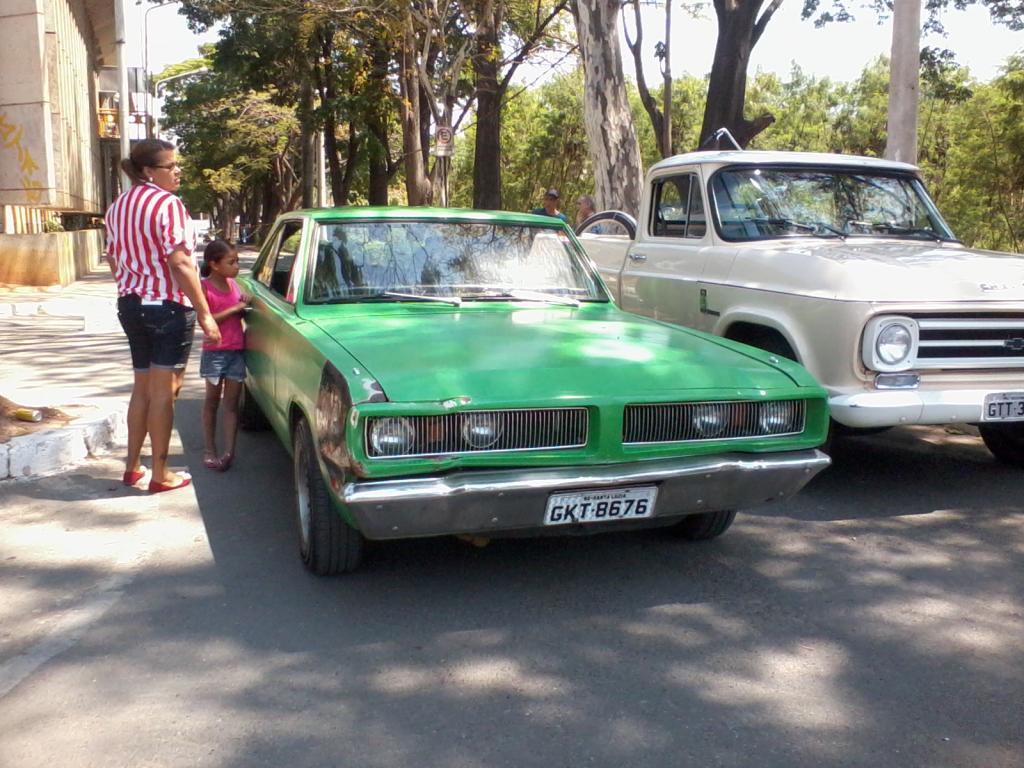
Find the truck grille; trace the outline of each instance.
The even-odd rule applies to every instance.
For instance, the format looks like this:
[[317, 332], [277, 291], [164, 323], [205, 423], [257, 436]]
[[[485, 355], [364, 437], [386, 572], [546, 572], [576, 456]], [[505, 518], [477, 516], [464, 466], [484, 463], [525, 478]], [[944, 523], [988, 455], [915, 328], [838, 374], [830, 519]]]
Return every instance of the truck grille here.
[[782, 401], [722, 401], [627, 405], [624, 416], [623, 444], [643, 444], [690, 441], [723, 440], [756, 437], [770, 437], [798, 434], [803, 431], [805, 419], [805, 402], [801, 400]]
[[974, 316], [915, 317], [921, 332], [916, 367], [923, 369], [1015, 368], [1024, 366], [1024, 315], [1008, 315]]
[[526, 451], [577, 448], [585, 446], [588, 438], [587, 408], [574, 408], [496, 410], [464, 412], [434, 416], [402, 416], [369, 418], [366, 427], [366, 454], [372, 458], [396, 458], [504, 451]]

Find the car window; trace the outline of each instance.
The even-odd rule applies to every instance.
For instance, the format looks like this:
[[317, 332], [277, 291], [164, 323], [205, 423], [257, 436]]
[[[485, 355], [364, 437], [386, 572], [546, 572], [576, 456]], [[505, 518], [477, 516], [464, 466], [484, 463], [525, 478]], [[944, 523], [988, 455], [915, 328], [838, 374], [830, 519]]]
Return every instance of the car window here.
[[256, 280], [266, 286], [273, 292], [284, 298], [288, 299], [288, 289], [302, 234], [302, 221], [290, 221], [284, 223], [280, 228], [266, 257], [256, 267]]
[[695, 174], [688, 173], [664, 178], [655, 182], [653, 194], [652, 218], [650, 224], [650, 231], [653, 236], [687, 238], [702, 238], [706, 231], [706, 221], [699, 180]]
[[387, 298], [384, 294], [410, 294], [415, 296], [472, 298], [515, 290], [537, 291], [565, 297], [603, 301], [607, 299], [578, 244], [559, 228], [482, 222], [426, 221], [420, 220], [323, 222], [320, 227], [307, 301], [311, 303]]

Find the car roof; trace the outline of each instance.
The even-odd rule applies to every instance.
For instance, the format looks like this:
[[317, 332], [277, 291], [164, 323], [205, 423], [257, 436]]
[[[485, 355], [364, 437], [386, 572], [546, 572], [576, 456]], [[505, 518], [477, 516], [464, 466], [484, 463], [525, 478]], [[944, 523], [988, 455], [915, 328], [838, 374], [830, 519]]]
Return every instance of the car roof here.
[[523, 224], [561, 229], [564, 223], [558, 218], [543, 215], [505, 211], [489, 211], [469, 209], [424, 207], [384, 206], [345, 206], [333, 208], [301, 209], [284, 215], [301, 215], [317, 221], [334, 221], [350, 219], [364, 220], [451, 221], [508, 224]]
[[918, 168], [911, 164], [871, 157], [828, 153], [748, 150], [725, 150], [693, 152], [678, 155], [662, 160], [650, 168], [650, 172], [682, 165], [699, 164], [712, 164], [721, 166], [738, 164], [753, 165], [788, 165], [841, 166], [916, 173]]

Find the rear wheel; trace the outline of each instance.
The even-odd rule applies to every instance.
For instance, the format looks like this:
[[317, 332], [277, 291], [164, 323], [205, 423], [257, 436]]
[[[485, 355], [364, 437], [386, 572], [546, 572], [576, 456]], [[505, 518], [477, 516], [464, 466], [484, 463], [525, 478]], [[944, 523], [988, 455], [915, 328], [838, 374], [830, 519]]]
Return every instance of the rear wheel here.
[[1017, 467], [1024, 467], [1024, 423], [993, 424], [979, 424], [979, 430], [985, 445], [998, 461]]
[[737, 513], [733, 510], [720, 511], [688, 515], [669, 529], [674, 535], [690, 540], [706, 540], [716, 538], [725, 532], [732, 524]]
[[239, 397], [238, 422], [240, 428], [247, 431], [261, 431], [269, 428], [269, 423], [259, 406], [253, 398], [247, 386], [243, 384]]
[[293, 442], [293, 460], [296, 497], [296, 521], [299, 529], [301, 558], [306, 567], [315, 574], [324, 576], [350, 572], [359, 566], [365, 541], [361, 533], [350, 526], [333, 506], [318, 464], [311, 432], [306, 419], [300, 419], [295, 428]]

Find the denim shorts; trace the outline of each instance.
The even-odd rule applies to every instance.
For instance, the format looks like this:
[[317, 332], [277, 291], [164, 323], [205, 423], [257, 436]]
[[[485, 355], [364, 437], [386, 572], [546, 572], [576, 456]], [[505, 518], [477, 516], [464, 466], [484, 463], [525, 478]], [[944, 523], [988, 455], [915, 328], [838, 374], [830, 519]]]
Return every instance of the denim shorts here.
[[136, 371], [147, 371], [150, 367], [181, 370], [186, 366], [190, 353], [193, 340], [196, 315], [193, 309], [173, 301], [145, 302], [137, 295], [132, 294], [118, 298], [118, 319], [128, 339], [133, 367]]
[[246, 370], [243, 350], [203, 350], [200, 363], [200, 376], [217, 385], [223, 379], [241, 382], [246, 379]]

